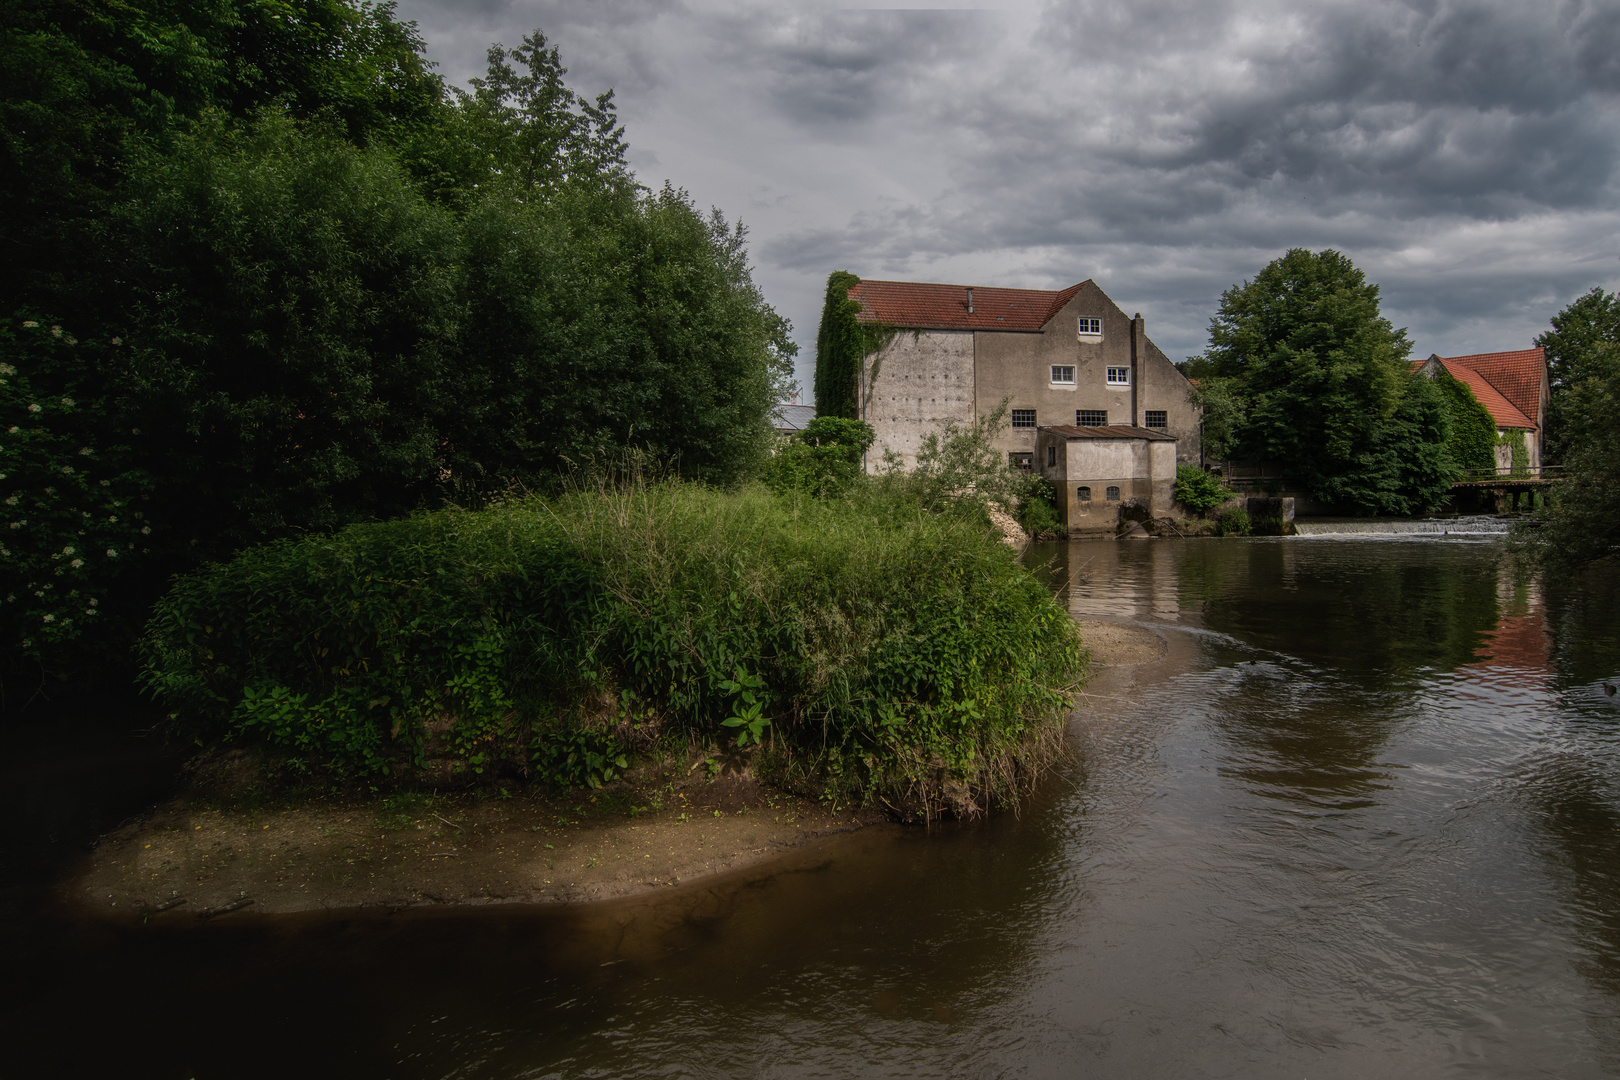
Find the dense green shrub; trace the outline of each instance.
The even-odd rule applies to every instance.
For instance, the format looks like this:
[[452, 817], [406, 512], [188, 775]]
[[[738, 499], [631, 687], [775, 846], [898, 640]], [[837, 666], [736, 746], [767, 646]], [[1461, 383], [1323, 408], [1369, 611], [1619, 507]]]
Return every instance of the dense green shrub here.
[[184, 728], [204, 737], [260, 738], [308, 766], [360, 774], [409, 773], [448, 755], [461, 770], [555, 768], [563, 750], [610, 770], [615, 748], [667, 729], [734, 746], [744, 732], [762, 738], [760, 770], [807, 791], [883, 803], [907, 815], [972, 814], [1018, 789], [1057, 750], [1065, 699], [1083, 660], [1073, 622], [970, 514], [921, 512], [880, 485], [860, 485], [849, 499], [825, 501], [779, 497], [760, 487], [727, 494], [685, 483], [636, 483], [580, 491], [550, 502], [531, 497], [478, 512], [446, 511], [346, 529], [331, 537], [271, 543], [183, 578], [159, 606], [143, 644], [147, 685]]
[[1219, 478], [1199, 467], [1185, 464], [1177, 466], [1177, 475], [1174, 490], [1174, 500], [1191, 513], [1202, 514], [1231, 498], [1233, 493], [1225, 487]]
[[1027, 534], [1033, 538], [1058, 532], [1062, 526], [1056, 503], [1056, 492], [1052, 484], [1038, 473], [1028, 472], [1017, 476], [1014, 486], [1014, 496], [1016, 503], [1014, 517]]
[[1251, 531], [1251, 522], [1247, 511], [1240, 507], [1235, 507], [1222, 513], [1219, 518], [1217, 528], [1218, 535], [1225, 536], [1248, 536]]
[[766, 484], [780, 493], [797, 492], [818, 497], [827, 497], [845, 493], [863, 476], [862, 459], [876, 437], [872, 428], [862, 421], [830, 416], [817, 416], [801, 431], [795, 433], [767, 462], [764, 474]]

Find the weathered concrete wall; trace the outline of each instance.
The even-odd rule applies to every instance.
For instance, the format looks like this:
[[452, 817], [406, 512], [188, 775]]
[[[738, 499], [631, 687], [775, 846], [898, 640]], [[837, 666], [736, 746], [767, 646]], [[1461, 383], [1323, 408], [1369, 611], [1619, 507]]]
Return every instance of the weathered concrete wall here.
[[[1014, 409], [1035, 409], [1037, 426], [1074, 425], [1078, 410], [1104, 411], [1110, 424], [1143, 425], [1147, 409], [1166, 412], [1166, 433], [1176, 438], [1180, 460], [1195, 463], [1199, 460], [1199, 414], [1188, 400], [1189, 383], [1145, 334], [1142, 323], [1129, 317], [1097, 287], [1082, 288], [1040, 333], [976, 332], [976, 410], [983, 416], [1007, 399]], [[1035, 428], [1007, 429], [999, 447], [1006, 452], [1033, 452], [1035, 445]], [[1102, 318], [1102, 335], [1081, 335], [1078, 330], [1080, 316]], [[1053, 365], [1075, 367], [1073, 384], [1054, 383], [1050, 375]], [[1108, 384], [1107, 368], [1120, 367], [1131, 371], [1129, 384]]]
[[881, 351], [868, 359], [862, 385], [864, 417], [877, 434], [867, 462], [873, 472], [881, 465], [886, 450], [898, 453], [907, 469], [915, 466], [917, 449], [924, 435], [939, 428], [948, 420], [971, 424], [974, 417], [974, 343], [972, 331], [934, 330], [915, 332], [903, 330]]
[[[1174, 442], [1127, 438], [1115, 439], [1066, 439], [1043, 431], [1038, 442], [1038, 461], [1042, 473], [1058, 492], [1059, 514], [1069, 532], [1112, 531], [1118, 526], [1121, 504], [1137, 500], [1156, 516], [1168, 512], [1173, 492], [1176, 451]], [[1048, 465], [1047, 447], [1056, 447], [1055, 464]], [[1109, 498], [1109, 488], [1118, 488], [1116, 497]], [[1083, 498], [1081, 488], [1088, 489], [1090, 498]]]

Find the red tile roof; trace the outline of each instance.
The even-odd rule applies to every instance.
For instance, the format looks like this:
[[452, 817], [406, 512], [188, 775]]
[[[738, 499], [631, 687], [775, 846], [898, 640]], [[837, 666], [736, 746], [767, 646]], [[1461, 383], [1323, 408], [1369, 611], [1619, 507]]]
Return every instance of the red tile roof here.
[[[911, 282], [863, 280], [851, 288], [848, 295], [863, 305], [857, 320], [913, 329], [965, 329], [1033, 332], [1041, 330], [1078, 292], [1093, 285], [1089, 280], [1060, 291], [1018, 289]], [[973, 312], [968, 313], [967, 291], [973, 289]]]
[[[1479, 372], [1455, 361], [1435, 356], [1448, 373], [1468, 386], [1474, 397], [1489, 412], [1498, 428], [1535, 430], [1536, 426], [1524, 413], [1505, 397]], [[1414, 368], [1424, 365], [1425, 361], [1413, 361]]]
[[1163, 430], [1126, 425], [1089, 426], [1057, 425], [1055, 426], [1044, 426], [1040, 429], [1068, 439], [1080, 438], [1085, 439], [1144, 438], [1153, 441], [1177, 441], [1175, 437], [1169, 435]]
[[1529, 421], [1532, 428], [1538, 424], [1541, 405], [1541, 390], [1546, 374], [1546, 362], [1543, 348], [1441, 358], [1455, 376], [1457, 365], [1476, 372], [1487, 381]]

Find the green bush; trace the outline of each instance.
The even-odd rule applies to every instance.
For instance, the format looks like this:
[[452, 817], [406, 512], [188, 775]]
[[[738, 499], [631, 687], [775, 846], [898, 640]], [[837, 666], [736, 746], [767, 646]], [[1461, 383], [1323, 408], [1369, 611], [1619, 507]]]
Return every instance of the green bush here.
[[1222, 513], [1219, 518], [1217, 531], [1219, 536], [1248, 536], [1251, 531], [1251, 522], [1248, 513], [1243, 508], [1233, 508]]
[[445, 511], [382, 524], [355, 525], [327, 538], [272, 542], [181, 579], [159, 605], [143, 643], [146, 684], [190, 735], [258, 739], [291, 755], [295, 765], [350, 774], [412, 774], [448, 757], [462, 774], [513, 769], [609, 780], [621, 749], [669, 730], [731, 747], [748, 740], [762, 773], [802, 791], [884, 804], [905, 815], [973, 814], [1017, 792], [1059, 750], [1066, 697], [1084, 662], [1073, 621], [970, 513], [925, 513], [881, 485], [859, 485], [848, 500], [783, 498], [757, 486], [730, 493], [674, 482], [632, 482], [575, 492], [552, 502], [530, 497], [478, 512]]
[[1061, 528], [1061, 520], [1056, 507], [1056, 493], [1051, 483], [1037, 473], [1029, 472], [1015, 480], [1014, 490], [1016, 501], [1015, 519], [1028, 535], [1033, 538], [1058, 532]]
[[818, 497], [827, 497], [846, 493], [863, 474], [862, 457], [874, 440], [875, 434], [866, 422], [838, 417], [818, 416], [780, 448], [767, 462], [764, 474], [765, 484], [780, 493], [797, 492]]
[[1190, 465], [1178, 465], [1173, 499], [1193, 514], [1202, 514], [1231, 498], [1233, 493], [1225, 487], [1219, 478], [1196, 466]]

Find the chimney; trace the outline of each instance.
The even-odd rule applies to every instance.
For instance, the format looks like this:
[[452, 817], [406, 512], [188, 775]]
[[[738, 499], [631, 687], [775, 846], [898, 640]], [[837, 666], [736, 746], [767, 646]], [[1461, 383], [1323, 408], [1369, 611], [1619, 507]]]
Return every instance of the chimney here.
[[967, 312], [971, 314], [974, 310], [973, 305], [973, 289], [969, 286], [966, 290], [966, 304]]
[[1132, 320], [1130, 351], [1131, 367], [1130, 378], [1131, 426], [1140, 426], [1142, 420], [1141, 411], [1141, 372], [1145, 350], [1145, 322], [1139, 311]]

